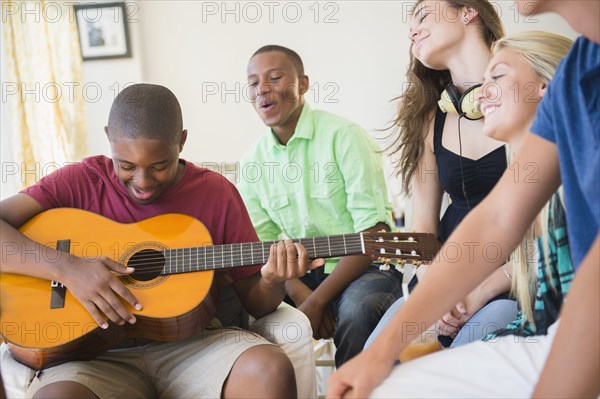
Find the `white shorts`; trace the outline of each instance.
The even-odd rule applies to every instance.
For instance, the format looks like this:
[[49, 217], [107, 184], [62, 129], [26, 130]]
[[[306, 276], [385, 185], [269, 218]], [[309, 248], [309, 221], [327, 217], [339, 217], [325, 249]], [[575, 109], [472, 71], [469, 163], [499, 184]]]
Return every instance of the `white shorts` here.
[[557, 321], [548, 329], [548, 335], [528, 337], [506, 336], [487, 342], [479, 341], [456, 348], [435, 353], [395, 367], [391, 374], [371, 394], [371, 398], [482, 398], [486, 397], [505, 398], [521, 398], [530, 397], [540, 376], [551, 347], [559, 323]]
[[203, 330], [202, 334], [182, 341], [172, 342], [147, 342], [131, 347], [111, 350], [90, 361], [73, 361], [43, 370], [32, 379], [26, 396], [31, 397], [42, 387], [55, 382], [64, 381], [74, 381], [84, 385], [101, 398], [144, 398], [157, 397], [216, 398], [221, 397], [222, 387], [233, 365], [240, 355], [248, 349], [258, 345], [273, 345], [263, 337], [248, 331], [236, 328], [219, 328], [214, 330]]

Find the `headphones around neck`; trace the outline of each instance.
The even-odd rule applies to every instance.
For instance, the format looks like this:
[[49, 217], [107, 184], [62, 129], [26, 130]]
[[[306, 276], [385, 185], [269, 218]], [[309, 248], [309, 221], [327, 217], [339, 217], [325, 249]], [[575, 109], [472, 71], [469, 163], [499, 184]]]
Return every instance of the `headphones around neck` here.
[[442, 112], [447, 113], [452, 113], [457, 114], [471, 120], [477, 120], [483, 118], [483, 114], [479, 110], [475, 92], [476, 89], [482, 86], [481, 84], [477, 84], [469, 88], [461, 95], [456, 86], [450, 83], [442, 93], [438, 102], [438, 105]]

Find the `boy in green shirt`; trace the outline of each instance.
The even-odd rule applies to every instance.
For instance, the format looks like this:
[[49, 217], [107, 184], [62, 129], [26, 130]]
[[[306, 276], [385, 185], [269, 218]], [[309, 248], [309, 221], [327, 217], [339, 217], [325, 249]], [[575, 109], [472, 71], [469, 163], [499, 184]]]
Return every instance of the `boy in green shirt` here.
[[[252, 105], [270, 130], [244, 155], [241, 165], [242, 174], [238, 188], [245, 202], [256, 230], [261, 240], [275, 240], [282, 234], [288, 237], [311, 237], [368, 231], [390, 230], [393, 225], [379, 150], [364, 129], [352, 122], [327, 112], [311, 109], [302, 98], [310, 86], [300, 57], [293, 51], [284, 47], [271, 45], [263, 47], [254, 53], [248, 65], [248, 80]], [[315, 338], [328, 338], [333, 336], [336, 347], [335, 364], [339, 366], [357, 354], [387, 308], [401, 296], [402, 274], [394, 269], [382, 271], [366, 256], [356, 255], [328, 261], [325, 266], [315, 270], [300, 279], [291, 280], [286, 283], [287, 297], [309, 318]]]

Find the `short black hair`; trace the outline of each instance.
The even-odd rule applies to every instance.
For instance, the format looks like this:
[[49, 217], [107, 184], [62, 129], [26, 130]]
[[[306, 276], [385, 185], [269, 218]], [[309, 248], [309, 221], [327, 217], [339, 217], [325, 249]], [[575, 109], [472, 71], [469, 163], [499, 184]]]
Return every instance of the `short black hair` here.
[[140, 138], [158, 139], [168, 141], [180, 141], [183, 128], [182, 114], [180, 104], [173, 92], [164, 86], [149, 84], [135, 84], [126, 87], [118, 94], [113, 102], [110, 112], [108, 122], [109, 139], [113, 137]]
[[251, 59], [255, 56], [263, 53], [270, 52], [274, 51], [282, 53], [292, 62], [296, 70], [300, 76], [304, 75], [304, 68], [302, 60], [300, 56], [294, 51], [288, 48], [278, 45], [265, 45], [257, 50], [252, 56]]

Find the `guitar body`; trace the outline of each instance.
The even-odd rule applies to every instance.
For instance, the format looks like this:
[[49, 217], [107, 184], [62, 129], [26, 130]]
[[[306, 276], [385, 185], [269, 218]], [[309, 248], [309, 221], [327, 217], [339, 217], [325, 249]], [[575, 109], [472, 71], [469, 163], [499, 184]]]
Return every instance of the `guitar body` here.
[[[0, 273], [0, 328], [2, 339], [8, 342], [13, 358], [34, 369], [42, 369], [68, 361], [91, 359], [125, 340], [132, 338], [144, 338], [161, 341], [175, 341], [190, 337], [206, 326], [216, 311], [217, 284], [213, 284], [214, 270], [263, 264], [268, 261], [269, 249], [273, 242], [239, 243], [213, 246], [209, 232], [202, 223], [191, 217], [179, 214], [162, 215], [131, 224], [121, 224], [90, 212], [69, 208], [57, 208], [40, 213], [23, 225], [19, 231], [41, 245], [37, 248], [19, 248], [6, 242], [1, 253], [21, 253], [28, 261], [37, 256], [42, 258], [32, 261], [56, 261], [56, 254], [48, 246], [83, 258], [92, 259], [104, 256], [136, 269], [133, 274], [119, 277], [144, 307], [140, 312], [130, 308], [137, 319], [136, 323], [121, 326], [110, 324], [108, 330], [101, 329], [70, 291], [58, 283], [23, 275]], [[311, 259], [363, 254], [379, 260], [386, 265], [391, 261], [412, 262], [431, 261], [441, 246], [433, 234], [420, 233], [378, 232], [374, 233], [354, 233], [294, 240], [306, 247]]]
[[[3, 339], [8, 342], [14, 358], [32, 368], [41, 369], [72, 360], [90, 359], [125, 340], [134, 337], [165, 341], [179, 340], [192, 336], [210, 321], [216, 310], [216, 286], [213, 282], [214, 271], [162, 275], [156, 262], [138, 263], [134, 275], [120, 277], [144, 307], [141, 311], [130, 309], [136, 316], [138, 322], [121, 326], [110, 323], [108, 330], [101, 329], [77, 299], [66, 288], [63, 307], [51, 308], [51, 281], [14, 274], [0, 274], [0, 325]], [[130, 265], [131, 261], [142, 254], [157, 254], [166, 249], [212, 245], [210, 234], [204, 225], [192, 217], [176, 214], [161, 215], [134, 224], [120, 224], [93, 213], [75, 209], [59, 208], [41, 213], [22, 226], [20, 231], [31, 239], [45, 246], [56, 248], [59, 240], [71, 240], [67, 245], [70, 253], [79, 257], [94, 258], [105, 256], [125, 265]], [[41, 256], [53, 256], [42, 248]], [[28, 252], [27, 257], [36, 255]]]

